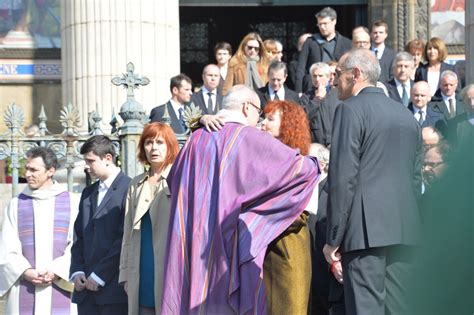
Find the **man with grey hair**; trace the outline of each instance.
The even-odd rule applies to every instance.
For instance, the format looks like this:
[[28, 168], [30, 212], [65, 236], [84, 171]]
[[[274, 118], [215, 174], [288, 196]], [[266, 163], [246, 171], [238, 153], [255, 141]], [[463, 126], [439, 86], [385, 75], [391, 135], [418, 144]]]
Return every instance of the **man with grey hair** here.
[[307, 90], [311, 87], [311, 81], [309, 77], [309, 69], [311, 65], [317, 62], [327, 62], [333, 60], [337, 60], [347, 51], [351, 48], [351, 41], [347, 38], [336, 32], [335, 28], [337, 21], [337, 12], [331, 7], [324, 8], [315, 15], [319, 32], [314, 34], [306, 40], [298, 58], [295, 87], [296, 92], [303, 92]]
[[458, 91], [458, 76], [454, 71], [446, 70], [441, 73], [439, 83], [439, 88], [436, 92], [432, 100], [433, 106], [438, 107], [443, 113], [446, 119], [451, 119], [464, 112], [464, 105], [462, 99], [457, 91]]
[[389, 97], [395, 101], [400, 103], [407, 107], [408, 107], [411, 95], [411, 87], [413, 86], [413, 82], [410, 77], [411, 73], [413, 72], [414, 66], [414, 62], [413, 57], [410, 53], [406, 52], [399, 52], [395, 55], [392, 66], [392, 70], [394, 77], [392, 80], [388, 81], [385, 85], [387, 89]]
[[244, 85], [235, 85], [223, 99], [223, 109], [219, 112], [226, 124], [217, 132], [209, 132], [202, 128], [193, 133], [178, 155], [168, 176], [168, 182], [171, 193], [171, 212], [175, 214], [171, 221], [165, 270], [165, 284], [162, 303], [162, 314], [186, 314], [190, 313], [223, 314], [266, 314], [266, 299], [263, 278], [263, 262], [268, 245], [290, 226], [307, 206], [320, 171], [315, 160], [302, 156], [269, 134], [255, 128], [261, 111], [259, 98], [254, 91]]
[[327, 243], [323, 249], [327, 262], [332, 265], [342, 262], [346, 314], [406, 314], [404, 300], [405, 285], [410, 275], [414, 247], [419, 241], [420, 218], [416, 200], [420, 194], [422, 149], [421, 128], [410, 112], [386, 96], [381, 89], [374, 87], [381, 71], [374, 53], [365, 49], [354, 49], [342, 56], [336, 69], [338, 75], [337, 82], [338, 95], [342, 103], [338, 105], [334, 118], [329, 173], [329, 204], [327, 216]]
[[447, 140], [451, 144], [456, 145], [460, 142], [470, 137], [474, 137], [474, 84], [468, 84], [461, 92], [461, 98], [463, 101], [464, 108], [464, 112], [447, 121], [440, 121], [436, 126]]
[[337, 94], [335, 89], [331, 89], [328, 83], [331, 75], [331, 70], [328, 64], [323, 62], [317, 62], [311, 66], [310, 71], [313, 87], [302, 95], [301, 100], [301, 104], [304, 106], [309, 118], [312, 138], [312, 141], [326, 145], [330, 144], [330, 136], [335, 109], [338, 103]]
[[268, 76], [269, 80], [267, 84], [263, 87], [258, 89], [257, 93], [260, 99], [262, 108], [263, 110], [267, 102], [274, 100], [286, 100], [294, 102], [299, 104], [299, 95], [294, 91], [288, 88], [285, 84], [287, 77], [287, 67], [285, 63], [280, 61], [274, 61], [269, 65], [268, 72]]

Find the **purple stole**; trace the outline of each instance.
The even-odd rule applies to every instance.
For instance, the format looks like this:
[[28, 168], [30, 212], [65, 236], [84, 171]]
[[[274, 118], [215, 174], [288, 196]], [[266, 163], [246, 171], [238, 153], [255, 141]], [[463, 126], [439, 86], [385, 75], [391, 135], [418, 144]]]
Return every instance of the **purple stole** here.
[[[18, 197], [18, 230], [19, 236], [22, 246], [22, 255], [26, 258], [33, 268], [36, 268], [35, 255], [35, 236], [34, 213], [32, 198], [21, 193]], [[55, 197], [55, 204], [53, 240], [53, 259], [63, 255], [67, 244], [67, 240], [70, 221], [70, 197], [68, 192], [64, 192]], [[34, 314], [35, 300], [35, 285], [28, 281], [22, 279], [20, 282], [20, 292], [19, 299], [20, 315]], [[70, 315], [70, 293], [61, 289], [53, 283], [52, 306], [52, 313], [60, 315]]]

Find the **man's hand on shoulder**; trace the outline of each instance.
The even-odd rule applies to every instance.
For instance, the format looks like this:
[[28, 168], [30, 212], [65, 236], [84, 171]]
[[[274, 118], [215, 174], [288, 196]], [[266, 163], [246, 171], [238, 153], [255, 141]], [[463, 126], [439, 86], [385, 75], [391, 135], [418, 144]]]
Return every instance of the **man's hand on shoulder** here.
[[225, 123], [221, 117], [217, 115], [203, 115], [200, 119], [199, 121], [209, 132], [221, 130]]

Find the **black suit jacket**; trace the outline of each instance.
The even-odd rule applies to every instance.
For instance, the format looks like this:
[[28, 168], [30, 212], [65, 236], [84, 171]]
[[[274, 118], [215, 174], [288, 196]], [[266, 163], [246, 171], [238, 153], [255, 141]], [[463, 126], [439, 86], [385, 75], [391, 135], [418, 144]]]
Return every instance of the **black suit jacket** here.
[[124, 173], [120, 172], [108, 190], [99, 206], [97, 204], [99, 181], [83, 190], [79, 206], [79, 212], [74, 225], [75, 239], [71, 251], [71, 257], [70, 276], [78, 271], [84, 271], [87, 278], [93, 272], [105, 282], [105, 286], [100, 288], [96, 293], [85, 289], [79, 292], [74, 290], [72, 301], [79, 304], [84, 301], [88, 294], [92, 294], [97, 304], [127, 303], [127, 296], [123, 288], [118, 282], [121, 247], [123, 234], [124, 212], [124, 204], [130, 180]]
[[[438, 121], [441, 120], [445, 120], [444, 117], [443, 113], [436, 107], [435, 107], [428, 105], [426, 109], [425, 118], [425, 119], [421, 125], [422, 128], [429, 126], [435, 127]], [[408, 106], [408, 109], [412, 112], [413, 116], [415, 112], [414, 109], [413, 104], [411, 101]]]
[[381, 73], [379, 79], [380, 82], [384, 83], [389, 81], [394, 78], [393, 77], [392, 66], [393, 60], [396, 54], [396, 52], [386, 46], [381, 57], [379, 60], [379, 62], [381, 69]]
[[[444, 116], [444, 119], [447, 120], [451, 119], [450, 113], [449, 112], [448, 107], [444, 101], [440, 93], [438, 93], [433, 96], [429, 104], [433, 107], [442, 112]], [[465, 106], [462, 99], [458, 93], [455, 94], [456, 106], [456, 116], [463, 114], [465, 111], [464, 106], [465, 108]]]
[[214, 105], [214, 110], [207, 108], [205, 100], [201, 89], [197, 92], [193, 93], [191, 100], [194, 104], [200, 108], [203, 114], [215, 114], [221, 109], [223, 96], [218, 92], [216, 90], [216, 103], [218, 103]]
[[344, 101], [337, 106], [333, 126], [333, 134], [331, 146], [331, 157], [329, 171], [329, 193], [327, 244], [334, 246], [339, 246], [342, 253], [362, 249], [399, 244], [417, 244], [419, 240], [420, 218], [417, 204], [417, 200], [421, 193], [421, 171], [422, 149], [421, 128], [410, 112], [385, 95], [382, 89], [366, 86], [359, 94]]
[[171, 122], [171, 126], [174, 132], [178, 134], [184, 133], [186, 131], [185, 129], [179, 120], [174, 110], [170, 101], [167, 102], [167, 103], [156, 107], [151, 110], [150, 115], [150, 122], [161, 122], [165, 111], [165, 105], [167, 110], [170, 117]]
[[[321, 47], [316, 40], [315, 34], [306, 40], [298, 57], [298, 61], [296, 73], [295, 91], [299, 93], [311, 89], [312, 85], [309, 70], [312, 64], [322, 61], [323, 51]], [[352, 45], [351, 40], [336, 32], [336, 38], [335, 36], [336, 43], [333, 56], [334, 60], [338, 60], [344, 53], [351, 49]]]
[[[261, 102], [261, 106], [262, 110], [264, 109], [266, 104], [271, 101], [271, 96], [270, 98], [268, 83], [265, 86], [256, 90]], [[298, 93], [290, 89], [284, 85], [285, 96], [285, 100], [295, 102], [293, 103], [300, 104], [300, 99]]]
[[330, 146], [332, 139], [332, 128], [334, 116], [336, 108], [340, 102], [337, 96], [337, 89], [335, 88], [331, 89], [327, 94], [324, 100], [320, 101], [314, 99], [315, 90], [314, 88], [306, 92], [301, 98], [301, 102], [307, 113], [310, 125], [311, 134], [312, 138], [312, 142], [320, 143], [326, 146]]
[[[393, 78], [384, 85], [386, 86], [388, 93], [389, 97], [393, 100], [402, 104], [403, 104], [402, 99], [399, 94], [397, 88], [396, 83], [394, 78]], [[410, 81], [410, 87], [413, 87], [414, 81]], [[409, 101], [410, 99], [411, 91], [406, 91], [409, 93], [408, 95]]]
[[[421, 81], [425, 81], [428, 82], [428, 73], [427, 75], [428, 69], [428, 64], [423, 64], [417, 68], [415, 75], [415, 82]], [[448, 70], [455, 71], [454, 66], [451, 65], [444, 62], [442, 62], [440, 68], [440, 75], [446, 70]]]

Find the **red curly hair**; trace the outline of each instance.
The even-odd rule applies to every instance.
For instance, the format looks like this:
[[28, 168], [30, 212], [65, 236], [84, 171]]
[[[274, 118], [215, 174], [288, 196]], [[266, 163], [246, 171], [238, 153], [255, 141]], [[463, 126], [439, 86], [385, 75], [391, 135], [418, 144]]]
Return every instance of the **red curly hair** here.
[[311, 141], [309, 122], [306, 114], [303, 108], [299, 105], [293, 102], [278, 100], [280, 101], [272, 101], [266, 104], [264, 110], [265, 115], [276, 112], [279, 109], [281, 116], [280, 135], [279, 140], [288, 146], [295, 149], [299, 149], [302, 155], [307, 155], [310, 147]]

